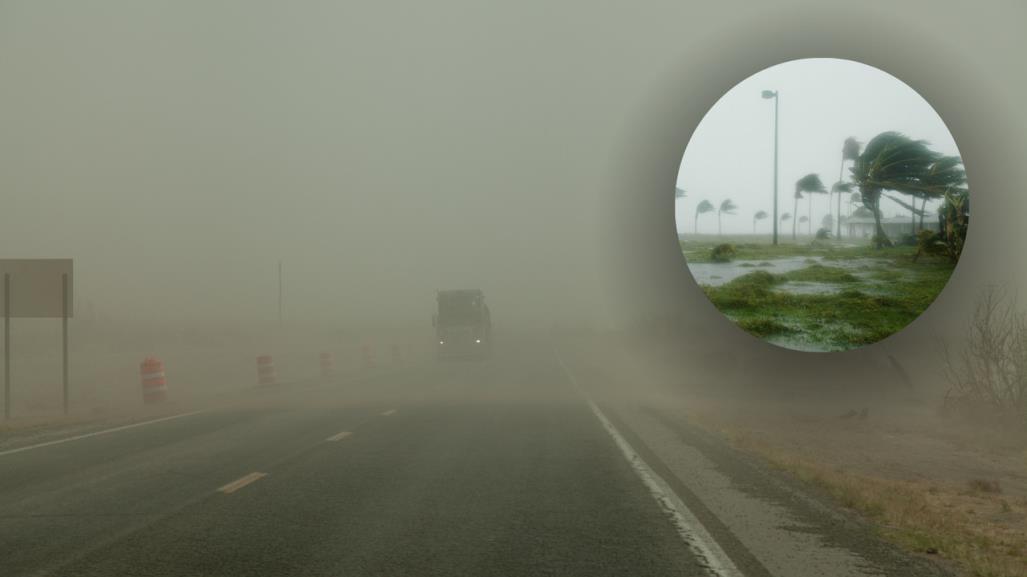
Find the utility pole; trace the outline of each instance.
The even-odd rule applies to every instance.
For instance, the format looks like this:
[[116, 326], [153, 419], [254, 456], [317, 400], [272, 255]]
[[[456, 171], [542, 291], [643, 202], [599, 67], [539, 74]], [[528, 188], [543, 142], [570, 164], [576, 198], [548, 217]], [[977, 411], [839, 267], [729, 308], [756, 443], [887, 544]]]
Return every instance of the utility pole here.
[[[765, 99], [774, 99], [775, 106], [774, 125], [774, 154], [773, 211], [774, 224], [773, 227], [773, 245], [778, 245], [778, 135], [779, 113], [779, 93], [776, 91], [764, 90], [761, 95]], [[797, 219], [797, 214], [792, 216]]]

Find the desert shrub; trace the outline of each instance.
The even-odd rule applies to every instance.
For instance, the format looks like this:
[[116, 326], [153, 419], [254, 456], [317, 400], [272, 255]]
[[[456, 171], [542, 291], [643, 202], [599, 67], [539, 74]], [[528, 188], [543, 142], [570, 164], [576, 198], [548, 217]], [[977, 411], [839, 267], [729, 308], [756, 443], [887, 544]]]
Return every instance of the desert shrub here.
[[975, 308], [967, 324], [965, 341], [958, 350], [943, 349], [945, 374], [950, 388], [946, 397], [946, 410], [983, 418], [1008, 415], [1027, 426], [1027, 315], [1017, 310], [1015, 301], [998, 288], [989, 286], [978, 296]]
[[976, 478], [968, 481], [968, 487], [973, 491], [977, 492], [998, 494], [1002, 493], [1001, 487], [998, 480], [993, 480]]
[[736, 255], [736, 250], [733, 245], [725, 243], [717, 245], [711, 250], [711, 259], [715, 262], [728, 262]]

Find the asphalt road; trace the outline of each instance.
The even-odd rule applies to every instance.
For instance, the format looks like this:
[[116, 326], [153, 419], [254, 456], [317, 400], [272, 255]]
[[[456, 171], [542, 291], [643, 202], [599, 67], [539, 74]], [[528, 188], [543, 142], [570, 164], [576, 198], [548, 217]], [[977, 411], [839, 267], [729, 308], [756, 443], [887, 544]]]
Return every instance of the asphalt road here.
[[676, 415], [652, 406], [611, 401], [600, 392], [612, 386], [601, 373], [565, 361], [550, 346], [530, 345], [499, 352], [492, 360], [384, 368], [355, 379], [303, 384], [247, 393], [235, 401], [109, 431], [101, 422], [88, 431], [46, 436], [46, 441], [9, 438], [0, 443], [0, 575], [119, 576], [350, 575], [354, 576], [457, 575], [674, 575], [678, 576], [943, 575], [929, 562], [904, 556], [875, 538], [870, 530], [788, 480], [734, 452]]

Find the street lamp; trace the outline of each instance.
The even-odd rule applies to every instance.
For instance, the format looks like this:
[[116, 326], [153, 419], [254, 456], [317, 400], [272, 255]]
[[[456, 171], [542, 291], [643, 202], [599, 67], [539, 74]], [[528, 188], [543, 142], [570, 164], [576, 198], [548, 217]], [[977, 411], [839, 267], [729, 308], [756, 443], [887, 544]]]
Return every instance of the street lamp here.
[[763, 90], [761, 96], [765, 99], [774, 99], [775, 103], [774, 149], [774, 173], [773, 192], [774, 196], [773, 205], [773, 245], [778, 245], [778, 115], [779, 95], [777, 91]]

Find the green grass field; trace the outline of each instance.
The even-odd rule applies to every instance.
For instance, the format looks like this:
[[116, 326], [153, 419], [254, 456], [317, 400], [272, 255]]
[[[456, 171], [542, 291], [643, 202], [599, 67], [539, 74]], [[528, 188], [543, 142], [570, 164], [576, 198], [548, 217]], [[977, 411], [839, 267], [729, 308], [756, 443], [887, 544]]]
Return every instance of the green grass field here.
[[730, 263], [714, 263], [710, 257], [713, 247], [724, 240], [682, 240], [682, 248], [690, 267], [706, 294], [719, 310], [751, 334], [790, 348], [821, 351], [845, 350], [878, 341], [902, 329], [920, 315], [943, 289], [955, 266], [946, 259], [923, 257], [914, 262], [915, 246], [898, 246], [884, 249], [839, 243], [783, 243], [777, 246], [752, 242], [733, 242], [736, 251]]

